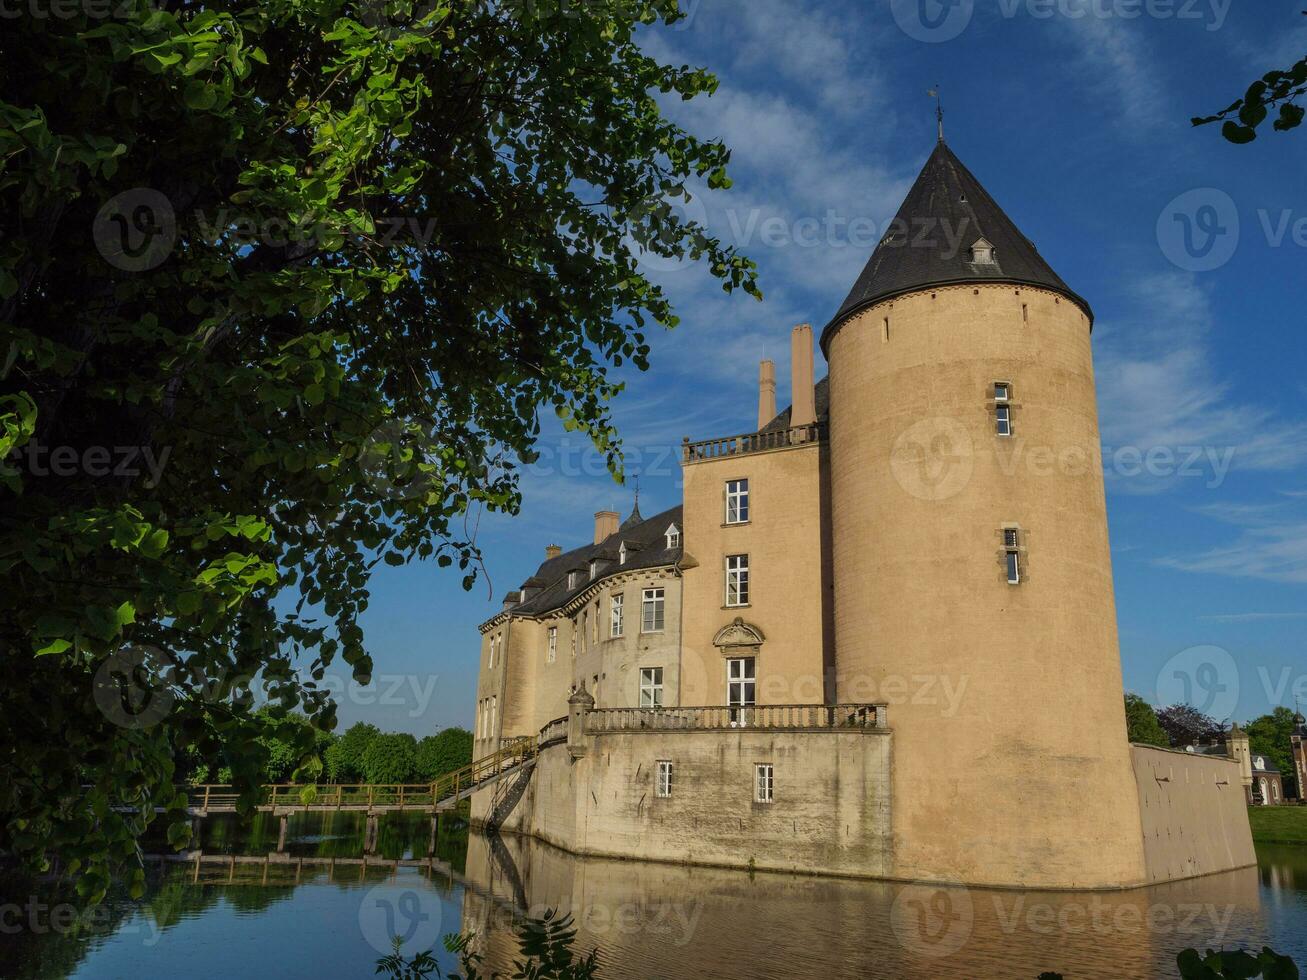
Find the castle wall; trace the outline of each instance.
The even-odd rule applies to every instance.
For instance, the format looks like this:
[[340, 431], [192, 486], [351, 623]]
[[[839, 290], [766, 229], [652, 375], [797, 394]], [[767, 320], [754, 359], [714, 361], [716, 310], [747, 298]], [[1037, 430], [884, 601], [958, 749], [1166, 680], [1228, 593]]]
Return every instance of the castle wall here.
[[[620, 733], [591, 736], [588, 754], [574, 761], [565, 743], [543, 749], [527, 790], [503, 826], [506, 830], [529, 834], [574, 853], [669, 862], [871, 877], [887, 876], [890, 820], [890, 734], [884, 730], [849, 732], [780, 732], [744, 729], [726, 732]], [[769, 762], [775, 766], [775, 802], [754, 803], [754, 764]], [[656, 761], [673, 761], [673, 790], [670, 799], [655, 795]], [[493, 805], [497, 790], [492, 786], [472, 797], [472, 820], [480, 823]]]
[[[1126, 733], [1103, 483], [1088, 318], [1074, 302], [1047, 291], [998, 284], [950, 287], [910, 294], [865, 310], [828, 336], [837, 690], [841, 701], [888, 701], [895, 734], [894, 873], [898, 876], [1023, 887], [1088, 888], [1129, 886], [1145, 880], [1139, 810]], [[993, 385], [1010, 383], [1015, 437], [997, 436]], [[1019, 525], [1022, 584], [1007, 582], [1003, 528]], [[954, 698], [895, 697], [927, 685]]]
[[[726, 651], [713, 645], [713, 637], [738, 617], [760, 628], [766, 640], [757, 650], [731, 652], [731, 656], [757, 656], [757, 704], [821, 704], [825, 695], [825, 663], [831, 649], [829, 541], [824, 539], [826, 453], [824, 446], [816, 444], [689, 462], [683, 466], [686, 551], [695, 564], [685, 561], [685, 612], [682, 636], [682, 705], [726, 705]], [[750, 604], [746, 607], [725, 607], [725, 562], [728, 555], [749, 554]], [[749, 479], [750, 521], [744, 524], [725, 525], [725, 489], [728, 481]]]
[[1255, 865], [1256, 861], [1238, 760], [1207, 756], [1142, 745], [1130, 746], [1140, 805], [1147, 879], [1151, 883], [1205, 875]]

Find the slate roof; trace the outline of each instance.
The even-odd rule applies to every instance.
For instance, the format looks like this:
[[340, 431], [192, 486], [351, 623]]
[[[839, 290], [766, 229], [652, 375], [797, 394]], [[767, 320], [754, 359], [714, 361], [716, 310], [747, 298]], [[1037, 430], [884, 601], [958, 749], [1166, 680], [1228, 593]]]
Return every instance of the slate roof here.
[[[641, 519], [637, 509], [618, 531], [601, 542], [580, 547], [544, 561], [528, 581], [545, 583], [542, 590], [527, 601], [513, 606], [508, 611], [514, 614], [537, 616], [556, 610], [603, 578], [614, 573], [670, 565], [679, 561], [683, 553], [683, 547], [667, 549], [664, 535], [672, 523], [683, 533], [683, 507], [677, 506], [647, 519]], [[589, 575], [589, 563], [593, 557], [612, 561], [593, 581]], [[579, 584], [570, 590], [567, 586], [568, 574], [572, 571], [582, 572]], [[628, 544], [627, 563], [619, 566], [616, 557], [623, 542]]]
[[[1081, 307], [1093, 321], [1090, 305], [1066, 285], [942, 139], [937, 145], [905, 199], [892, 226], [874, 252], [840, 309], [820, 335], [823, 353], [833, 331], [850, 316], [871, 305], [901, 294], [931, 287], [963, 283], [1000, 281], [1045, 288], [1061, 293]], [[973, 263], [971, 246], [982, 237], [993, 246], [993, 263]]]
[[[814, 390], [815, 409], [818, 422], [828, 421], [829, 415], [829, 376], [816, 383]], [[791, 427], [790, 422], [792, 411], [792, 405], [787, 407], [770, 422], [759, 431], [765, 432], [787, 430]]]

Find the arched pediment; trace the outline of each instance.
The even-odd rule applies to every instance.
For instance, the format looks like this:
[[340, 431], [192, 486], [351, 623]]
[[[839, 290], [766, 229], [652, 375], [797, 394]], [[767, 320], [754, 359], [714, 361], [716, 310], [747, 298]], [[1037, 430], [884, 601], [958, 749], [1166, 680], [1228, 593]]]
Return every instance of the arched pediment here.
[[766, 639], [760, 628], [745, 622], [742, 618], [737, 617], [733, 622], [719, 630], [712, 641], [715, 646], [721, 647], [760, 646]]

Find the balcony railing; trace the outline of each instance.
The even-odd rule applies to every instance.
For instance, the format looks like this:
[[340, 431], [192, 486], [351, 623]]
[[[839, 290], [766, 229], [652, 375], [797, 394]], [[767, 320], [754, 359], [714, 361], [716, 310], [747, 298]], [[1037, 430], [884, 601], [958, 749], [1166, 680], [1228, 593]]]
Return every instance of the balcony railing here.
[[788, 429], [756, 432], [690, 443], [688, 436], [683, 442], [683, 460], [688, 463], [724, 457], [748, 454], [820, 442], [827, 436], [825, 423], [815, 423]]
[[542, 727], [539, 734], [538, 743], [541, 748], [556, 742], [566, 741], [568, 716], [553, 720]]
[[885, 705], [865, 704], [841, 705], [774, 705], [592, 709], [585, 714], [585, 727], [587, 734], [639, 731], [711, 731], [743, 728], [773, 730], [807, 731], [820, 730], [883, 730], [887, 728], [887, 710]]

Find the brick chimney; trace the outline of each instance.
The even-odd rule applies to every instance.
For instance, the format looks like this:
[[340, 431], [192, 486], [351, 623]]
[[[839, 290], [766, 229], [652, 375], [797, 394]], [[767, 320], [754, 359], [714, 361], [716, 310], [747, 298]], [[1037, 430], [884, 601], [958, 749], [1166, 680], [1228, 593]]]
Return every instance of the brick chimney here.
[[760, 430], [776, 417], [776, 387], [774, 362], [770, 360], [765, 360], [760, 363], [759, 388], [758, 429]]
[[620, 515], [614, 511], [600, 511], [595, 514], [594, 543], [598, 544], [610, 536], [618, 532], [620, 523]]
[[813, 346], [812, 327], [808, 324], [800, 324], [793, 329], [792, 336], [791, 366], [792, 376], [792, 409], [790, 427], [812, 425], [816, 420], [814, 385]]
[[562, 553], [561, 545], [551, 544], [546, 546], [545, 552], [547, 560], [553, 559], [559, 557]]

